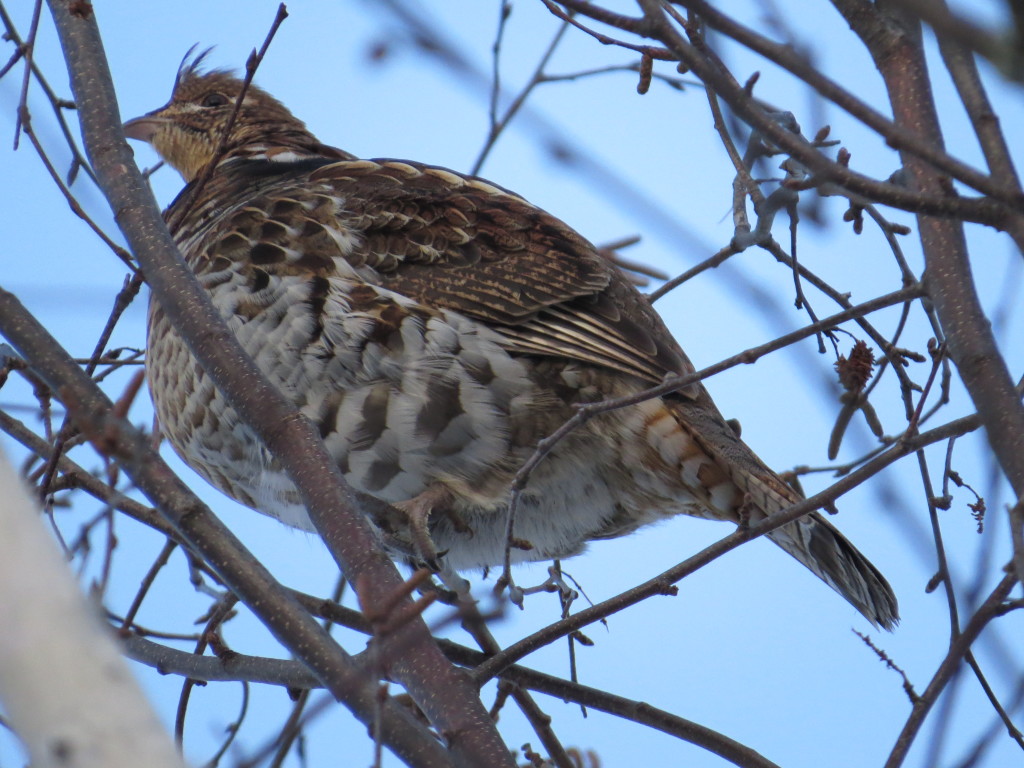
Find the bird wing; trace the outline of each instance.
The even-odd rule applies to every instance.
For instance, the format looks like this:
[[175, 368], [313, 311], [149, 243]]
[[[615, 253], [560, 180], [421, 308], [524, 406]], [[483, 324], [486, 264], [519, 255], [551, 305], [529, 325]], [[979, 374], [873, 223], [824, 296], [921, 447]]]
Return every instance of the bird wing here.
[[500, 334], [510, 352], [568, 358], [629, 373], [656, 384], [667, 375], [692, 372], [693, 366], [648, 303], [592, 245], [567, 225], [516, 195], [484, 181], [444, 169], [405, 161], [359, 160], [326, 164], [308, 175], [311, 185], [328, 185], [340, 201], [339, 225], [358, 235], [345, 259], [356, 268], [372, 268], [381, 286], [428, 306], [450, 309], [489, 325]]

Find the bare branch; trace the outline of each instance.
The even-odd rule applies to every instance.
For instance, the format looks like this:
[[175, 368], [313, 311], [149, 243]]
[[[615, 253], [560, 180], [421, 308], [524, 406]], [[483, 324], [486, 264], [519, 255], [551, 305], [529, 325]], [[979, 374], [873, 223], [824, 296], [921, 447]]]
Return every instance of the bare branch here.
[[[393, 564], [380, 550], [366, 520], [357, 511], [356, 499], [323, 445], [315, 428], [268, 382], [225, 325], [176, 249], [125, 143], [97, 29], [90, 12], [77, 16], [64, 0], [51, 0], [51, 7], [68, 61], [89, 157], [156, 298], [218, 387], [281, 463], [301, 493], [311, 519], [366, 604], [372, 604], [397, 591], [402, 583]], [[390, 642], [416, 651], [393, 656], [391, 673], [405, 685], [438, 729], [455, 735], [452, 751], [470, 762], [510, 765], [510, 759], [474, 688], [441, 656], [421, 618], [407, 622], [392, 634]], [[376, 693], [363, 688], [361, 698], [351, 702], [366, 722], [373, 722]], [[302, 652], [289, 623], [264, 615], [293, 651]], [[304, 630], [322, 646], [329, 641], [315, 622]], [[232, 586], [252, 605], [258, 596], [231, 579]], [[439, 684], [448, 692], [442, 699], [429, 692]], [[432, 747], [435, 761], [447, 762], [449, 758]], [[362, 676], [349, 669], [347, 682], [351, 685]], [[332, 692], [342, 698], [342, 690], [332, 685]], [[387, 736], [390, 744], [398, 735], [391, 731]], [[424, 731], [417, 729], [421, 749]]]
[[899, 736], [885, 764], [885, 768], [900, 768], [913, 741], [928, 712], [946, 686], [976, 638], [990, 621], [1005, 612], [1006, 607], [1004, 602], [1017, 581], [1014, 576], [1007, 574], [979, 608], [961, 634], [952, 645], [929, 684], [914, 704], [911, 714]]

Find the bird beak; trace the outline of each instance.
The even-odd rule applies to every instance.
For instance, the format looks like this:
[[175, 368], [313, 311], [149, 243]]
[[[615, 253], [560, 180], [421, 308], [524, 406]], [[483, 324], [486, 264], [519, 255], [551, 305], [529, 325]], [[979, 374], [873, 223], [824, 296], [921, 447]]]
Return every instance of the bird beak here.
[[125, 122], [123, 127], [126, 138], [140, 140], [151, 144], [157, 131], [161, 125], [167, 121], [163, 118], [149, 114]]

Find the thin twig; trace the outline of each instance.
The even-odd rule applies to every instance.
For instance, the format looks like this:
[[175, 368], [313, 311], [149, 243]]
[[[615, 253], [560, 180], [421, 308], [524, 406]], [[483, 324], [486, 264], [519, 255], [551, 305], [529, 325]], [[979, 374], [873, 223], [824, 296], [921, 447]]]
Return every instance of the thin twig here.
[[[543, 82], [543, 71], [554, 54], [568, 27], [568, 23], [563, 23], [558, 29], [542, 55], [532, 75], [525, 86], [513, 100], [499, 121], [493, 115], [489, 132], [484, 144], [470, 170], [470, 174], [475, 175], [479, 173], [490, 152], [506, 127], [519, 111], [533, 90]], [[500, 84], [497, 78], [497, 59], [495, 59], [495, 79], [492, 87], [493, 99], [492, 103], [496, 105], [498, 97]], [[497, 58], [498, 49], [496, 45], [495, 52]]]
[[535, 634], [507, 647], [500, 655], [482, 665], [474, 672], [481, 683], [499, 674], [502, 669], [559, 638], [655, 595], [676, 594], [672, 585], [745, 542], [768, 533], [830, 503], [859, 485], [874, 477], [881, 469], [926, 446], [953, 436], [966, 434], [979, 428], [982, 420], [975, 415], [961, 418], [927, 432], [901, 439], [885, 451], [824, 490], [755, 524], [742, 528], [710, 545], [681, 563], [631, 589], [552, 624]]
[[533, 454], [518, 470], [511, 484], [506, 520], [506, 543], [504, 567], [496, 588], [500, 590], [514, 583], [511, 572], [511, 550], [517, 547], [514, 531], [519, 499], [533, 472], [557, 444], [579, 427], [598, 415], [678, 391], [692, 384], [740, 364], [750, 364], [765, 355], [849, 320], [858, 318], [877, 310], [921, 295], [922, 287], [915, 285], [875, 299], [744, 351], [694, 373], [667, 377], [664, 383], [635, 394], [577, 406], [576, 414], [549, 436], [539, 441]]
[[[510, 666], [502, 672], [503, 677], [516, 684], [568, 702], [575, 702], [654, 729], [701, 747], [742, 768], [780, 768], [749, 747], [711, 729], [645, 703], [631, 700], [519, 666]], [[273, 684], [293, 689], [315, 688], [319, 683], [302, 664], [285, 660], [237, 655], [227, 662], [208, 657], [201, 657], [151, 642], [132, 635], [124, 640], [125, 653], [131, 658], [152, 667], [196, 679], [211, 681], [243, 680]], [[441, 646], [453, 660], [465, 666], [477, 666], [486, 661], [486, 654], [445, 641]]]
[[922, 692], [904, 726], [885, 764], [885, 768], [898, 768], [902, 765], [911, 745], [927, 714], [959, 666], [963, 658], [987, 624], [1006, 610], [1004, 602], [1016, 583], [1015, 577], [1007, 574], [975, 613], [961, 634], [951, 646], [926, 689]]
[[237, 119], [247, 92], [257, 71], [265, 56], [278, 30], [288, 15], [285, 4], [280, 3], [275, 17], [260, 49], [252, 52], [246, 63], [246, 70], [239, 92], [228, 120], [220, 134], [212, 159], [206, 165], [199, 176], [189, 189], [189, 197], [186, 203], [176, 209], [176, 218], [167, 222], [168, 228], [174, 230], [191, 212], [196, 201], [200, 199], [203, 189], [213, 174], [219, 162], [227, 150], [227, 144], [231, 131]]

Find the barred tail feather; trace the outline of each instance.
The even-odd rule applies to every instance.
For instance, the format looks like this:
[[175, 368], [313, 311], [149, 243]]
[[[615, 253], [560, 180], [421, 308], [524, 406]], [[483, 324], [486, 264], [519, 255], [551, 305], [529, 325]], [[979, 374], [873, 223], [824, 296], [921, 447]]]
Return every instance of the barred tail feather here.
[[[891, 631], [898, 622], [898, 606], [894, 592], [882, 574], [859, 550], [819, 513], [812, 513], [768, 533], [767, 537], [800, 562], [842, 596], [874, 625]], [[749, 472], [733, 474], [733, 480], [760, 511], [768, 510], [769, 514], [782, 510], [801, 500], [800, 496], [766, 467], [763, 474], [755, 475]]]
[[[738, 509], [745, 509], [747, 521], [753, 523], [779, 512], [802, 500], [801, 496], [765, 465], [738, 436], [719, 413], [703, 389], [694, 400], [680, 398], [672, 403], [680, 425], [728, 478], [710, 490], [709, 501], [717, 516], [739, 522]], [[812, 513], [767, 534], [769, 538], [809, 569], [848, 601], [875, 626], [890, 630], [898, 624], [898, 605], [893, 591], [881, 573], [834, 527], [819, 513]], [[713, 473], [705, 473], [710, 480]], [[730, 503], [721, 503], [726, 497]]]
[[[800, 562], [843, 597], [876, 627], [892, 630], [899, 621], [897, 600], [892, 589], [882, 574], [859, 550], [819, 513], [812, 513], [770, 532], [766, 536]], [[801, 497], [766, 467], [756, 475], [750, 471], [733, 473], [732, 480], [761, 514], [778, 512], [800, 501]], [[756, 513], [753, 521], [760, 518]]]
[[841, 595], [874, 625], [891, 631], [899, 621], [897, 601], [892, 589], [878, 569], [863, 555], [833, 526], [819, 514], [814, 513], [766, 534], [770, 539], [805, 566]]

